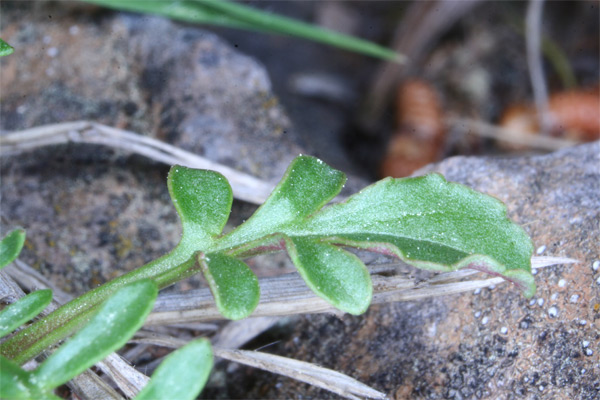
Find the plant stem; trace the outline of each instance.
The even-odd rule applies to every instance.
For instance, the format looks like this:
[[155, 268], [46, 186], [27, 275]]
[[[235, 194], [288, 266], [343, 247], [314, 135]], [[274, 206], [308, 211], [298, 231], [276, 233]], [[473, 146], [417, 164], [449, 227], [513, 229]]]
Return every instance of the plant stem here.
[[146, 278], [154, 280], [161, 289], [175, 282], [190, 276], [197, 272], [194, 254], [190, 247], [181, 242], [172, 252], [141, 267], [104, 284], [69, 302], [42, 319], [24, 329], [5, 342], [0, 345], [0, 354], [11, 359], [18, 364], [22, 364], [38, 355], [45, 349], [64, 339], [81, 327], [89, 320], [98, 306], [119, 288], [129, 283]]

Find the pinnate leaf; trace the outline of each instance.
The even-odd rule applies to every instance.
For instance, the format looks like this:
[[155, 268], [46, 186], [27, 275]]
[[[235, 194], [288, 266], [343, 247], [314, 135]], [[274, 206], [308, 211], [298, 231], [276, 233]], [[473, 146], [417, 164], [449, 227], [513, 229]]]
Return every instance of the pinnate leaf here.
[[169, 176], [169, 188], [184, 225], [184, 243], [193, 243], [189, 250], [201, 254], [199, 260], [219, 308], [226, 317], [236, 319], [248, 316], [257, 304], [259, 289], [256, 278], [244, 263], [236, 259], [267, 252], [286, 249], [307, 284], [320, 296], [342, 310], [352, 313], [364, 312], [372, 294], [371, 282], [364, 266], [357, 258], [338, 247], [356, 247], [397, 257], [418, 268], [443, 271], [471, 268], [502, 276], [520, 286], [528, 297], [536, 291], [530, 264], [533, 247], [528, 235], [508, 218], [506, 208], [500, 201], [458, 184], [447, 182], [439, 173], [416, 178], [386, 179], [368, 187], [341, 203], [325, 205], [339, 193], [345, 181], [345, 175], [310, 156], [299, 156], [292, 163], [268, 199], [249, 220], [225, 236], [219, 236], [227, 218], [231, 204], [231, 190], [222, 175], [175, 166]]
[[16, 259], [20, 253], [25, 241], [25, 231], [21, 229], [15, 229], [5, 236], [0, 242], [0, 269], [5, 267]]
[[220, 247], [256, 240], [277, 232], [282, 232], [286, 226], [297, 224], [319, 210], [339, 193], [346, 180], [345, 174], [330, 167], [318, 159], [308, 156], [299, 156], [291, 163], [280, 182], [263, 205], [243, 224], [222, 239], [220, 243]]
[[206, 339], [198, 339], [171, 353], [161, 364], [153, 374], [151, 379], [141, 392], [135, 398], [135, 400], [150, 400], [167, 399], [192, 400], [196, 398], [208, 379], [213, 363], [213, 357], [210, 342]]
[[14, 303], [8, 306], [0, 312], [0, 337], [4, 337], [26, 322], [32, 319], [40, 313], [50, 302], [52, 298], [52, 291], [48, 289], [36, 291], [23, 297]]
[[527, 296], [531, 296], [536, 289], [530, 272], [533, 247], [528, 236], [523, 229], [509, 220], [503, 203], [495, 199], [458, 184], [447, 182], [439, 173], [421, 177], [397, 179], [386, 179], [366, 188], [343, 203], [332, 205], [300, 224], [282, 231], [289, 236], [312, 236], [327, 237], [341, 245], [354, 246], [394, 255], [417, 267], [441, 271], [458, 269], [468, 267], [503, 276], [521, 286]]
[[140, 280], [120, 288], [104, 303], [100, 307], [98, 312], [85, 327], [71, 338], [42, 363], [37, 369], [32, 372], [31, 382], [41, 390], [50, 390], [55, 388], [71, 379], [125, 344], [141, 326], [152, 309], [158, 290], [156, 284], [149, 280]]
[[[502, 276], [520, 286], [528, 297], [536, 291], [530, 264], [533, 246], [524, 230], [509, 220], [504, 203], [459, 184], [447, 182], [439, 173], [416, 178], [386, 179], [364, 189], [344, 202], [322, 207], [339, 192], [345, 179], [344, 175], [311, 157], [301, 156], [292, 163], [282, 180], [267, 200], [248, 221], [218, 241], [216, 247], [237, 256], [249, 256], [257, 253], [252, 248], [268, 251], [287, 248], [291, 258], [307, 283], [314, 291], [340, 309], [355, 313], [363, 311], [371, 296], [370, 280], [361, 263], [347, 253], [333, 250], [332, 245], [361, 248], [397, 257], [418, 268], [443, 271], [471, 268]], [[355, 271], [345, 275], [342, 271]]]
[[168, 180], [168, 187], [172, 200], [181, 220], [183, 228], [183, 235], [182, 242], [186, 239], [193, 240], [198, 250], [208, 247], [216, 236], [220, 234], [229, 216], [233, 197], [231, 188], [227, 180], [219, 173], [212, 171], [193, 169], [176, 165], [170, 169]]
[[341, 310], [356, 315], [365, 312], [370, 303], [372, 295], [372, 286], [369, 272], [363, 263], [354, 255], [338, 247], [308, 238], [296, 237], [287, 239], [287, 249], [293, 262], [304, 280], [314, 292]]
[[249, 316], [258, 304], [260, 295], [260, 289], [257, 278], [245, 263], [233, 257], [220, 253], [212, 253], [206, 256], [199, 256], [199, 262], [215, 299], [216, 304], [222, 314], [227, 318], [234, 320], [240, 319]]

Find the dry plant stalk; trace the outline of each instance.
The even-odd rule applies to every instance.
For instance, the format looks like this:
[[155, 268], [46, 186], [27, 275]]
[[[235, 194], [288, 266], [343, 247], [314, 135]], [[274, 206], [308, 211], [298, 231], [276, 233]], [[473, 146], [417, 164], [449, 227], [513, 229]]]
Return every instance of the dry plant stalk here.
[[517, 146], [530, 149], [538, 150], [553, 151], [576, 145], [578, 142], [570, 140], [545, 136], [536, 135], [537, 131], [523, 131], [520, 127], [516, 128], [511, 126], [507, 128], [490, 124], [486, 122], [473, 119], [457, 117], [446, 117], [446, 124], [453, 129], [465, 131], [468, 133], [497, 140], [501, 146], [506, 147], [508, 146], [513, 148]]
[[[372, 304], [414, 300], [465, 292], [500, 284], [507, 281], [499, 277], [480, 280], [467, 279], [479, 273], [473, 270], [463, 270], [439, 274], [418, 283], [411, 277], [398, 272], [399, 263], [367, 267], [371, 272], [374, 290]], [[323, 300], [308, 288], [298, 273], [291, 273], [260, 279], [261, 293], [261, 300], [252, 317], [279, 316], [324, 312], [339, 313], [339, 311]], [[146, 321], [146, 326], [169, 325], [183, 323], [208, 321], [222, 318], [214, 303], [212, 295], [207, 287], [182, 293], [160, 295], [156, 301], [154, 310]], [[533, 257], [532, 262], [533, 268], [540, 268], [552, 265], [576, 262], [574, 259], [550, 257]]]
[[81, 143], [100, 144], [145, 156], [156, 161], [171, 165], [177, 164], [193, 168], [213, 170], [219, 172], [228, 179], [236, 198], [256, 204], [262, 204], [275, 186], [248, 174], [243, 173], [221, 164], [216, 163], [205, 158], [152, 138], [131, 132], [88, 121], [78, 121], [46, 125], [2, 135], [0, 135], [0, 156], [17, 154], [40, 147], [51, 145], [73, 143]]
[[[344, 374], [306, 362], [266, 353], [255, 351], [228, 349], [217, 346], [213, 346], [214, 355], [224, 359], [292, 378], [332, 392], [349, 399], [358, 400], [362, 398], [381, 399], [387, 398], [385, 394], [374, 389]], [[148, 334], [142, 331], [137, 334], [132, 342], [137, 343], [152, 344], [172, 348], [178, 348], [186, 345], [185, 341], [169, 336], [158, 334]]]

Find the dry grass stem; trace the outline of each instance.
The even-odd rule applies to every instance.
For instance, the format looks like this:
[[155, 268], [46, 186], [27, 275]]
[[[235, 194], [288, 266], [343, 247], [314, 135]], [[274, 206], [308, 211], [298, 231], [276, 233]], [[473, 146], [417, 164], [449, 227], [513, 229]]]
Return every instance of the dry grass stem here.
[[379, 399], [386, 399], [386, 395], [344, 374], [306, 362], [266, 353], [242, 350], [232, 350], [215, 347], [214, 354], [219, 357], [246, 365], [289, 377], [332, 392], [349, 399], [354, 399], [358, 400], [362, 398]]
[[[466, 270], [442, 273], [417, 283], [411, 276], [396, 272], [398, 264], [369, 266], [372, 277], [374, 291], [372, 304], [400, 301], [408, 301], [431, 297], [461, 293], [500, 284], [506, 281], [501, 278], [492, 278], [480, 280], [463, 280], [479, 273], [476, 271]], [[298, 273], [291, 273], [273, 277], [259, 279], [261, 290], [261, 301], [253, 313], [253, 317], [278, 316], [324, 312], [339, 313], [335, 308], [312, 292], [306, 285]], [[160, 295], [156, 302], [154, 310], [146, 321], [146, 326], [175, 324], [223, 319], [216, 307], [210, 289], [204, 288], [181, 293]], [[571, 258], [535, 257], [531, 261], [534, 268], [540, 268], [552, 265], [577, 262]]]
[[112, 379], [128, 398], [134, 398], [148, 382], [150, 378], [137, 370], [128, 363], [120, 356], [114, 353], [112, 353], [105, 359], [97, 364], [98, 368]]
[[279, 322], [282, 318], [278, 317], [252, 317], [241, 320], [230, 322], [221, 329], [212, 339], [214, 345], [222, 348], [235, 349], [239, 348], [265, 331], [269, 329]]
[[515, 131], [502, 128], [485, 122], [467, 118], [455, 117], [449, 117], [445, 119], [447, 125], [456, 129], [462, 130], [480, 136], [520, 145], [524, 145], [532, 149], [551, 151], [573, 146], [578, 143], [570, 140], [569, 140], [540, 135], [533, 135], [529, 133]]
[[77, 395], [76, 399], [87, 400], [95, 400], [99, 399], [108, 400], [126, 400], [119, 394], [92, 370], [88, 369], [67, 383], [67, 386]]
[[205, 158], [152, 138], [123, 130], [88, 121], [76, 121], [42, 126], [6, 134], [0, 136], [0, 156], [18, 154], [44, 146], [71, 143], [80, 143], [99, 144], [145, 156], [159, 162], [171, 165], [178, 164], [193, 168], [214, 170], [224, 175], [231, 184], [234, 196], [238, 199], [261, 205], [270, 193], [274, 185], [221, 164], [216, 163]]
[[[226, 349], [218, 346], [213, 346], [214, 355], [221, 358], [289, 377], [333, 392], [347, 398], [354, 399], [366, 398], [379, 399], [386, 399], [385, 394], [375, 390], [344, 374], [306, 362], [275, 355], [254, 351]], [[184, 346], [187, 342], [183, 340], [168, 336], [144, 332], [139, 332], [131, 342], [138, 343], [152, 344], [165, 347], [176, 348]]]
[[534, 101], [537, 111], [541, 133], [546, 136], [549, 132], [552, 124], [550, 118], [548, 100], [548, 92], [542, 62], [541, 40], [542, 32], [542, 17], [544, 0], [530, 0], [528, 6], [526, 16], [526, 41], [527, 61], [533, 93]]

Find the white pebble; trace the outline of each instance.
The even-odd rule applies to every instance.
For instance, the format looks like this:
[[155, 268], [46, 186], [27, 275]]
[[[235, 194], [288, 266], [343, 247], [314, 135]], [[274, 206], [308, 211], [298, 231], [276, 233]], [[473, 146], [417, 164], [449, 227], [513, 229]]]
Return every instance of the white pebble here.
[[48, 48], [47, 52], [46, 52], [48, 56], [53, 58], [57, 56], [58, 54], [58, 49], [55, 47], [52, 47]]
[[500, 330], [501, 334], [506, 334], [508, 332], [508, 328], [506, 326], [502, 326]]
[[579, 323], [581, 326], [585, 326], [587, 324], [587, 320], [583, 319], [585, 320], [580, 320]]
[[586, 370], [585, 368], [582, 368], [580, 372], [581, 374], [585, 374]]
[[543, 245], [539, 247], [538, 248], [536, 251], [537, 255], [541, 255], [546, 249], [546, 247], [547, 246]]
[[562, 279], [560, 279], [558, 283], [559, 288], [560, 287], [564, 287], [566, 284], [566, 280]]
[[544, 299], [543, 298], [539, 298], [537, 301], [537, 303], [540, 307], [543, 306], [544, 303]]
[[587, 348], [589, 346], [590, 342], [586, 340], [583, 340], [582, 342], [582, 346], [583, 348]]
[[558, 296], [558, 295], [559, 294], [555, 293], [551, 295], [551, 300], [556, 300]]
[[481, 323], [485, 325], [486, 324], [488, 323], [489, 319], [486, 315], [484, 318], [483, 316]]
[[532, 306], [536, 304], [536, 300], [534, 299], [533, 299], [529, 301], [529, 306]]
[[579, 295], [577, 294], [573, 294], [570, 298], [570, 300], [569, 298], [570, 303], [577, 303], [578, 299], [579, 299]]
[[592, 269], [595, 271], [597, 271], [600, 267], [600, 260], [596, 260], [592, 265]]
[[548, 309], [548, 315], [553, 318], [557, 316], [558, 315], [558, 311], [557, 307], [553, 306]]
[[593, 350], [588, 348], [589, 349], [585, 349], [585, 353], [588, 357], [589, 356], [593, 355]]
[[600, 277], [598, 277], [597, 281], [596, 279], [597, 284], [599, 284], [600, 286]]
[[532, 269], [531, 273], [533, 274], [531, 275], [536, 275], [538, 274], [538, 270], [536, 267], [535, 269]]
[[481, 288], [478, 288], [474, 290], [474, 295], [477, 295], [481, 293]]
[[478, 312], [475, 312], [474, 316], [476, 317], [474, 318], [479, 318], [481, 316], [481, 312], [480, 311], [476, 311]]
[[69, 28], [69, 34], [73, 36], [77, 35], [79, 32], [79, 27], [76, 25], [74, 25]]
[[495, 289], [495, 285], [493, 284], [487, 287], [489, 288], [487, 289], [491, 290]]

